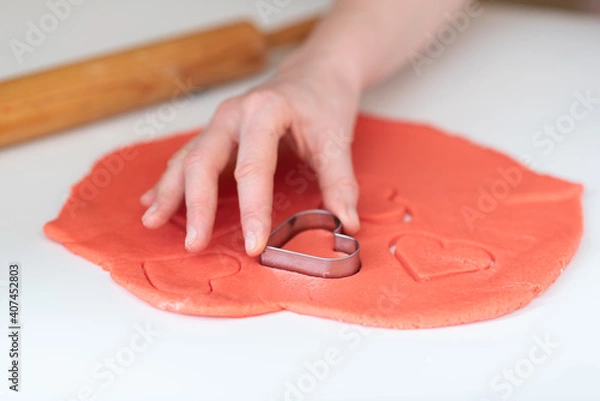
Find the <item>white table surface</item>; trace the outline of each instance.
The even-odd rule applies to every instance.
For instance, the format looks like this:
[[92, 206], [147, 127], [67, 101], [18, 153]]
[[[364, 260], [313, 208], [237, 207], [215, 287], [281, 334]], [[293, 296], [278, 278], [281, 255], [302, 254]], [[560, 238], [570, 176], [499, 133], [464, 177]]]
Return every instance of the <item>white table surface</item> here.
[[[147, 111], [133, 113], [38, 141], [0, 150], [0, 265], [5, 285], [9, 261], [22, 264], [22, 362], [21, 393], [8, 392], [5, 372], [1, 374], [0, 400], [74, 400], [89, 385], [97, 400], [283, 400], [287, 380], [295, 384], [306, 372], [305, 363], [321, 359], [329, 346], [339, 349], [342, 361], [311, 389], [288, 399], [321, 400], [403, 399], [420, 400], [499, 400], [511, 390], [508, 400], [600, 400], [600, 177], [600, 105], [546, 156], [532, 142], [533, 133], [568, 113], [576, 92], [590, 91], [600, 97], [600, 19], [552, 11], [485, 4], [483, 15], [473, 20], [468, 29], [419, 75], [410, 67], [366, 94], [361, 109], [389, 117], [429, 122], [517, 157], [530, 154], [535, 169], [584, 184], [585, 233], [577, 255], [556, 284], [525, 308], [492, 321], [440, 329], [400, 331], [377, 329], [362, 332], [355, 326], [286, 312], [245, 319], [221, 319], [181, 316], [152, 308], [112, 282], [107, 273], [43, 236], [42, 225], [56, 216], [71, 186], [84, 175], [96, 158], [120, 145], [138, 140], [132, 127]], [[328, 2], [268, 1], [272, 4], [288, 4], [265, 24], [252, 1], [159, 0], [85, 1], [19, 64], [8, 46], [11, 38], [24, 40], [28, 20], [37, 20], [49, 11], [43, 0], [0, 1], [0, 79], [243, 16], [252, 17], [264, 26], [275, 26], [326, 7]], [[259, 77], [214, 89], [199, 96], [156, 136], [204, 124], [220, 101], [252, 85]], [[109, 383], [92, 375], [99, 363], [122, 352], [135, 334], [136, 325], [149, 325], [161, 334]], [[513, 384], [496, 376], [521, 365], [538, 339], [546, 337], [558, 344], [528, 378]], [[3, 334], [0, 340], [0, 372], [8, 368], [8, 339]], [[7, 297], [4, 288], [0, 309], [4, 323]]]

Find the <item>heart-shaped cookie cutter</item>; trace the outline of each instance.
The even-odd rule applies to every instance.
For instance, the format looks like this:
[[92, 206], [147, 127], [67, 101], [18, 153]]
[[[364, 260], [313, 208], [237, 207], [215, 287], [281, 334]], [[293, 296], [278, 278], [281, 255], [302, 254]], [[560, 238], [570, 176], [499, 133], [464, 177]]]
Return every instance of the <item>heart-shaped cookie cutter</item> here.
[[[341, 233], [342, 225], [340, 220], [333, 214], [325, 210], [315, 209], [299, 212], [291, 217], [272, 231], [266, 247], [260, 257], [260, 263], [266, 266], [318, 277], [329, 278], [340, 278], [355, 274], [360, 268], [360, 243], [354, 238]], [[310, 255], [280, 248], [300, 232], [313, 229], [323, 229], [331, 231], [334, 237], [334, 251], [346, 253], [346, 256], [330, 258]]]

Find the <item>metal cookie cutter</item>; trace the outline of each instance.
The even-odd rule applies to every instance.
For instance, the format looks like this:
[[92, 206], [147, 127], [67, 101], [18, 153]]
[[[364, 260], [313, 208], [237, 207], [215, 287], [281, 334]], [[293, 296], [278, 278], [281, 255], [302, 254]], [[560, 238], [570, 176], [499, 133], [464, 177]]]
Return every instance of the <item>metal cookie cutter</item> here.
[[[340, 278], [355, 274], [360, 269], [360, 260], [359, 256], [360, 244], [356, 239], [340, 233], [342, 226], [341, 221], [333, 214], [328, 211], [316, 209], [297, 213], [273, 230], [268, 241], [265, 249], [260, 257], [260, 263], [266, 266], [324, 278]], [[280, 248], [287, 242], [300, 232], [311, 229], [325, 229], [331, 231], [334, 236], [334, 250], [349, 255], [331, 258], [314, 256]]]

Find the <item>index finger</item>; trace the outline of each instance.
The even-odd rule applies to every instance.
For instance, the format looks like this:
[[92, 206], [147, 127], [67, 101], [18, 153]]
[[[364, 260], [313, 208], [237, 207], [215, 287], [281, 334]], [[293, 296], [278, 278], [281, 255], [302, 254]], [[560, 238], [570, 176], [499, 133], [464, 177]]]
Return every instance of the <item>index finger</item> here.
[[245, 240], [246, 253], [250, 256], [256, 256], [264, 249], [270, 232], [273, 191], [273, 179], [276, 167], [278, 143], [280, 139], [291, 126], [291, 112], [279, 99], [269, 97], [259, 99], [260, 107], [251, 107], [256, 105], [252, 105], [245, 110], [244, 118], [241, 129], [237, 164], [235, 170], [242, 224]]

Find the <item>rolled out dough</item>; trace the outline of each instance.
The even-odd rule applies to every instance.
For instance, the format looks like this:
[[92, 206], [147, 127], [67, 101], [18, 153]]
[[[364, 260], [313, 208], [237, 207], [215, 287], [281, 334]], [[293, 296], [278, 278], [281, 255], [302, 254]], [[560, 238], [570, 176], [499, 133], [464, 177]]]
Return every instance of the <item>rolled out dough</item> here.
[[[350, 278], [324, 279], [266, 267], [244, 254], [234, 179], [229, 172], [221, 178], [219, 208], [211, 247], [196, 255], [184, 250], [185, 210], [159, 230], [148, 230], [140, 224], [144, 209], [139, 202], [140, 195], [152, 186], [160, 176], [170, 156], [197, 131], [124, 148], [102, 158], [82, 181], [75, 185], [58, 218], [45, 225], [46, 234], [73, 252], [105, 268], [116, 282], [154, 307], [178, 313], [205, 316], [242, 317], [285, 310], [360, 324], [400, 329], [447, 326], [495, 318], [524, 306], [556, 280], [576, 252], [582, 233], [581, 186], [531, 171], [504, 155], [424, 125], [389, 121], [361, 115], [358, 120], [353, 148], [355, 168], [361, 187], [359, 210], [361, 229], [356, 237], [361, 242], [361, 270]], [[314, 174], [288, 151], [282, 150], [275, 180], [274, 225], [299, 211], [319, 207], [322, 202]], [[331, 233], [316, 230], [299, 235], [287, 247], [326, 256], [331, 254]]]

